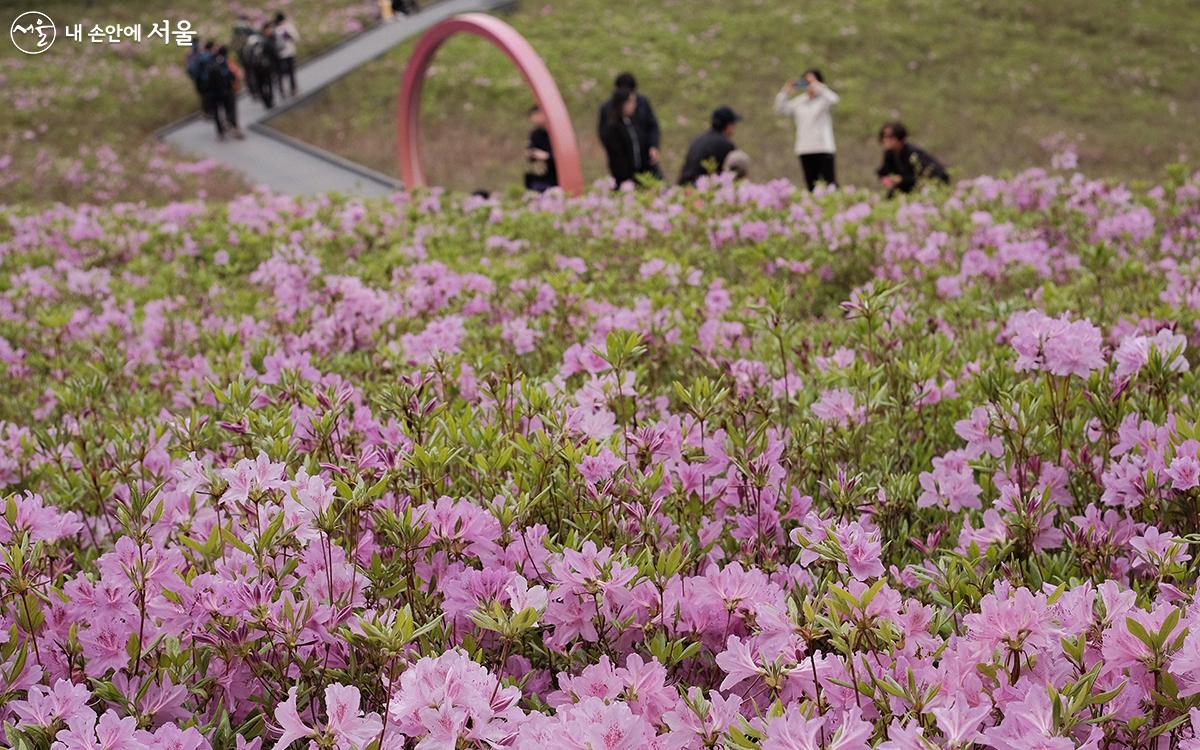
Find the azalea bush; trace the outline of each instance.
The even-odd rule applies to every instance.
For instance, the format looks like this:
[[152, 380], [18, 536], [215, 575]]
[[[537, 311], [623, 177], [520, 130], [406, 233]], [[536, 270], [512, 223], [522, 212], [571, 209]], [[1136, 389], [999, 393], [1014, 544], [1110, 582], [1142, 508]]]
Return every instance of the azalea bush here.
[[759, 748], [763, 750], [1200, 748], [1200, 604], [1194, 600], [1200, 524], [1200, 432], [1194, 400], [1200, 311], [1200, 175], [1176, 169], [1154, 186], [1133, 188], [1038, 170], [893, 202], [855, 189], [810, 195], [787, 183], [704, 182], [698, 190], [596, 191], [574, 200], [557, 193], [499, 200], [426, 192], [375, 202], [251, 194], [230, 202], [2, 209], [0, 261], [0, 712], [4, 746], [20, 750], [316, 748]]

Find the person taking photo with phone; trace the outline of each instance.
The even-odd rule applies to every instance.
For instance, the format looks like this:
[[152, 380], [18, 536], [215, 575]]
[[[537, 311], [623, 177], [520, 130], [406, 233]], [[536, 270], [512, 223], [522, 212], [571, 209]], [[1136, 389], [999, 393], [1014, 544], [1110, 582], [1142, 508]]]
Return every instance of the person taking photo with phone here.
[[809, 192], [814, 190], [817, 182], [822, 181], [830, 185], [836, 185], [835, 158], [836, 151], [832, 123], [832, 108], [839, 100], [839, 96], [825, 84], [821, 72], [816, 69], [808, 69], [801, 78], [789, 82], [776, 94], [775, 109], [778, 114], [792, 118], [795, 128], [795, 152], [799, 159]]

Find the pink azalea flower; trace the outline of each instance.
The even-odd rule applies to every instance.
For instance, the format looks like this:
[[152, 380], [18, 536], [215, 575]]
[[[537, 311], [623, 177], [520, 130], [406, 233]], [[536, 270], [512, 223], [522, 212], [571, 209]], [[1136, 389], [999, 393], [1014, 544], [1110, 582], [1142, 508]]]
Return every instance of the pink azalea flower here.
[[97, 719], [96, 713], [89, 708], [78, 712], [67, 723], [67, 728], [60, 730], [56, 735], [50, 750], [147, 750], [146, 745], [138, 738], [137, 721], [132, 717], [121, 718], [111, 709]]
[[1041, 370], [1060, 376], [1074, 375], [1085, 378], [1094, 370], [1104, 367], [1105, 361], [1101, 350], [1102, 338], [1100, 330], [1087, 321], [1071, 321], [1065, 316], [1050, 318], [1040, 311], [1034, 310], [1014, 314], [1008, 321], [1005, 332], [1018, 355], [1016, 366], [1017, 371]]
[[820, 420], [844, 426], [848, 426], [860, 422], [864, 419], [866, 412], [865, 408], [858, 406], [852, 393], [847, 388], [839, 388], [824, 391], [812, 407], [813, 414]]
[[838, 528], [835, 534], [847, 558], [847, 564], [851, 574], [856, 580], [863, 581], [883, 575], [884, 569], [881, 558], [882, 552], [881, 537], [878, 530], [867, 530], [859, 522], [855, 521]]
[[963, 700], [956, 699], [948, 706], [935, 706], [931, 710], [942, 733], [946, 748], [965, 747], [978, 741], [980, 725], [991, 715], [991, 706], [985, 704], [972, 708]]
[[325, 689], [325, 725], [319, 728], [309, 727], [300, 717], [296, 706], [297, 690], [295, 686], [289, 688], [288, 699], [277, 706], [274, 713], [281, 735], [275, 746], [276, 750], [283, 750], [299, 739], [322, 737], [328, 739], [337, 750], [362, 750], [372, 741], [378, 737], [384, 725], [377, 713], [363, 714], [360, 708], [360, 693], [356, 687], [333, 684]]
[[59, 679], [52, 688], [36, 685], [31, 686], [25, 699], [12, 702], [9, 707], [19, 718], [18, 727], [29, 726], [46, 727], [59, 720], [68, 722], [79, 714], [90, 711], [87, 705], [92, 696], [86, 686]]

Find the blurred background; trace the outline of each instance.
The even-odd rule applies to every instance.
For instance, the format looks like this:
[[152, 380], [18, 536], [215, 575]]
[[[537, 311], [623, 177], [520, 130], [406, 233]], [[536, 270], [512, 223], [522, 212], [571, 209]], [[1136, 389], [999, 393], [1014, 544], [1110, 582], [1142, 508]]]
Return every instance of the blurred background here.
[[[1071, 147], [1086, 174], [1151, 179], [1177, 159], [1194, 159], [1200, 144], [1200, 4], [1194, 0], [886, 0], [814, 0], [807, 2], [680, 0], [526, 0], [504, 17], [538, 49], [554, 75], [573, 116], [588, 180], [605, 175], [604, 158], [595, 134], [597, 110], [618, 71], [631, 71], [656, 109], [663, 131], [663, 161], [669, 180], [678, 174], [683, 151], [717, 105], [728, 104], [745, 116], [734, 141], [753, 158], [752, 179], [800, 178], [790, 121], [774, 114], [771, 103], [780, 86], [815, 66], [842, 99], [834, 111], [840, 175], [843, 184], [872, 184], [880, 153], [875, 136], [882, 121], [899, 117], [909, 126], [911, 141], [937, 154], [958, 178], [1048, 165], [1051, 153]], [[183, 49], [159, 44], [59, 44], [39, 58], [21, 55], [6, 44], [0, 55], [0, 84], [11, 106], [0, 109], [0, 185], [9, 200], [155, 199], [162, 191], [138, 179], [176, 158], [152, 140], [153, 130], [196, 109], [195, 97], [182, 71]], [[425, 161], [430, 183], [466, 190], [500, 190], [520, 184], [531, 96], [506, 58], [481, 39], [458, 37], [442, 47], [426, 82], [422, 120]], [[271, 127], [384, 172], [395, 174], [395, 100], [410, 41], [272, 120]], [[38, 3], [58, 24], [190, 18], [203, 36], [226, 39], [237, 13], [261, 16], [285, 9], [302, 33], [301, 59], [377, 21], [380, 11], [376, 1], [291, 0], [268, 5], [182, 0], [166, 3], [143, 0]], [[217, 196], [245, 189], [236, 176], [208, 168], [198, 188]], [[122, 165], [124, 177], [96, 187], [76, 174], [106, 162]], [[9, 17], [25, 8], [3, 0]]]

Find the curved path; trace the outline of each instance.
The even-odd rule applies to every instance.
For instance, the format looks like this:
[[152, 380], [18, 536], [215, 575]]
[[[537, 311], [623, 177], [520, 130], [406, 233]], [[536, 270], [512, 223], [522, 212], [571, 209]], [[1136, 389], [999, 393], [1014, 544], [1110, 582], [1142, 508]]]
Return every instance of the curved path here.
[[193, 155], [212, 159], [244, 175], [251, 184], [264, 185], [275, 192], [286, 194], [314, 194], [332, 192], [363, 196], [387, 196], [401, 187], [399, 180], [285, 135], [267, 126], [265, 120], [301, 103], [335, 81], [444, 19], [460, 13], [491, 10], [512, 4], [511, 0], [444, 0], [412, 16], [400, 16], [389, 22], [380, 24], [301, 64], [296, 70], [299, 95], [268, 111], [244, 92], [238, 96], [238, 118], [246, 137], [243, 141], [229, 140], [218, 142], [213, 124], [198, 113], [159, 132], [160, 138]]

